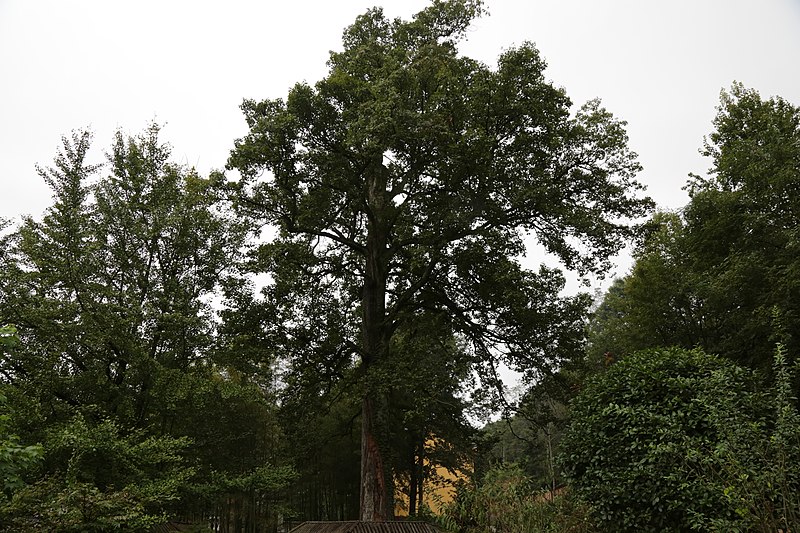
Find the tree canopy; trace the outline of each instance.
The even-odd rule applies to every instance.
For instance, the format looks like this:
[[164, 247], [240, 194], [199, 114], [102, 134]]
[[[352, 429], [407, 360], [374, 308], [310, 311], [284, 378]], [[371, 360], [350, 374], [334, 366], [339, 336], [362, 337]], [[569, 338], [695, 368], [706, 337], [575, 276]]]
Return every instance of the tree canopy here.
[[468, 342], [474, 366], [492, 386], [500, 385], [494, 374], [498, 360], [524, 372], [528, 380], [581, 347], [585, 298], [559, 298], [564, 281], [560, 272], [543, 267], [537, 272], [522, 269], [518, 258], [525, 253], [523, 236], [531, 235], [565, 264], [583, 273], [604, 270], [609, 259], [636, 230], [628, 220], [645, 215], [652, 203], [636, 194], [642, 187], [633, 179], [640, 166], [628, 147], [624, 125], [593, 100], [574, 112], [565, 91], [545, 80], [545, 62], [531, 43], [505, 51], [494, 68], [458, 54], [458, 45], [471, 21], [484, 12], [480, 1], [436, 1], [409, 21], [387, 19], [379, 8], [368, 11], [343, 32], [343, 50], [330, 54], [328, 75], [313, 85], [298, 82], [284, 99], [246, 100], [242, 106], [250, 132], [236, 143], [227, 167], [238, 170], [239, 209], [258, 225], [274, 225], [279, 235], [260, 250], [261, 260], [274, 279], [267, 292], [277, 304], [276, 313], [293, 333], [283, 338], [313, 338], [310, 346], [294, 352], [296, 366], [322, 356], [328, 368], [355, 367], [362, 396], [362, 520], [386, 519], [391, 513], [392, 485], [386, 464], [387, 428], [381, 422], [388, 392], [383, 384], [392, 340], [403, 325], [420, 313], [440, 314], [450, 330]]
[[746, 365], [769, 369], [775, 341], [782, 341], [790, 353], [797, 353], [800, 323], [797, 305], [800, 287], [798, 255], [800, 160], [800, 108], [778, 97], [764, 99], [755, 91], [737, 84], [722, 94], [713, 132], [708, 137], [702, 152], [713, 161], [708, 177], [693, 176], [688, 185], [691, 201], [678, 213], [658, 213], [648, 225], [647, 235], [635, 254], [636, 261], [630, 275], [610, 290], [596, 317], [592, 342], [595, 352], [614, 352], [619, 356], [647, 347], [676, 345], [688, 348], [699, 346], [711, 353], [723, 355]]
[[[17, 230], [4, 236], [0, 260], [0, 324], [15, 323], [21, 342], [15, 342], [9, 327], [0, 328], [0, 398], [4, 398], [0, 440], [8, 456], [7, 482], [15, 485], [14, 499], [0, 511], [0, 524], [16, 531], [62, 530], [71, 531], [142, 530], [162, 521], [179, 501], [182, 512], [208, 512], [222, 501], [241, 501], [243, 493], [267, 500], [272, 491], [291, 477], [289, 470], [274, 469], [274, 409], [254, 372], [236, 380], [235, 332], [220, 332], [211, 302], [235, 276], [245, 231], [224, 207], [223, 197], [211, 181], [169, 161], [170, 148], [159, 140], [159, 128], [153, 125], [137, 136], [115, 135], [105, 164], [90, 164], [91, 134], [82, 130], [65, 139], [52, 167], [39, 167], [39, 174], [53, 190], [53, 203], [40, 221], [28, 217]], [[30, 466], [25, 473], [34, 483], [23, 485], [21, 466]], [[22, 446], [20, 442], [42, 442], [42, 449]]]

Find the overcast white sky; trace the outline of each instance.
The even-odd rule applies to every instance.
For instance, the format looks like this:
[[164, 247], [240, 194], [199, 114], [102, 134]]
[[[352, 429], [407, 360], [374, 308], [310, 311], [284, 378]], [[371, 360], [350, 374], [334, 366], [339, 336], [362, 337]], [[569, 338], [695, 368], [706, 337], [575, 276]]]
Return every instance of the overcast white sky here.
[[[0, 0], [0, 217], [18, 220], [23, 213], [38, 217], [50, 202], [50, 192], [35, 172], [35, 163], [49, 165], [63, 136], [76, 128], [89, 127], [94, 131], [98, 162], [117, 128], [135, 134], [153, 120], [165, 125], [162, 137], [173, 145], [173, 160], [196, 167], [202, 173], [223, 166], [233, 142], [247, 131], [238, 107], [243, 98], [281, 98], [296, 81], [314, 82], [325, 75], [328, 50], [339, 49], [342, 29], [372, 5], [382, 5], [388, 15], [408, 18], [428, 3], [422, 0], [348, 0], [220, 1]], [[492, 65], [503, 49], [525, 41], [534, 41], [548, 62], [548, 78], [566, 89], [576, 105], [599, 96], [609, 110], [629, 123], [630, 143], [645, 168], [639, 177], [660, 207], [679, 208], [688, 199], [681, 189], [689, 172], [703, 173], [709, 165], [697, 153], [711, 125], [720, 90], [736, 79], [768, 96], [776, 94], [800, 105], [800, 0], [486, 0], [490, 16], [476, 21], [461, 52]], [[624, 274], [630, 261], [622, 259], [617, 273]]]

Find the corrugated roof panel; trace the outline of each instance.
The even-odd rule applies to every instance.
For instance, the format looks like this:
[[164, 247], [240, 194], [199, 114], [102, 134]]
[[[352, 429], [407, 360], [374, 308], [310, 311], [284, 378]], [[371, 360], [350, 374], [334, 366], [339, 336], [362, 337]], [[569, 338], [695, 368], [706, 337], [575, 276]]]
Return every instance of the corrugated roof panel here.
[[291, 533], [439, 533], [439, 530], [433, 526], [424, 522], [396, 521], [384, 522], [361, 522], [357, 521], [341, 522], [319, 522], [309, 521], [302, 524], [291, 530]]

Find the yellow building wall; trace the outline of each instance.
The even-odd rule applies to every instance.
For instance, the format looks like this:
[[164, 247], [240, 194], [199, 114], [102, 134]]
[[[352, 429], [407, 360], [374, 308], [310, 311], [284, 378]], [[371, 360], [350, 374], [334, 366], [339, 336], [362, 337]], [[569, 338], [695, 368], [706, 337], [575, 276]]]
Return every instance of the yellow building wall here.
[[[436, 475], [431, 479], [426, 479], [423, 484], [423, 506], [427, 506], [434, 514], [440, 514], [443, 507], [454, 500], [456, 493], [456, 487], [459, 481], [467, 481], [469, 473], [465, 470], [457, 470], [453, 472], [444, 467], [436, 465], [435, 469]], [[408, 517], [409, 511], [408, 485], [396, 479], [395, 508], [395, 517]], [[430, 438], [426, 443], [426, 450], [432, 449], [438, 445], [442, 446], [443, 442]], [[426, 466], [430, 465], [428, 458], [424, 461]]]

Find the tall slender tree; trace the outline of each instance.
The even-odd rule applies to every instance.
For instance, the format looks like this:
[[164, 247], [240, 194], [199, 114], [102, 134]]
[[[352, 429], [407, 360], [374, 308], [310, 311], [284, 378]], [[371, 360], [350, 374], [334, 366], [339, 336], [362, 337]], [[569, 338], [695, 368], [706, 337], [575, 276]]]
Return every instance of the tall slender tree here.
[[800, 350], [800, 253], [800, 107], [779, 97], [763, 98], [754, 90], [735, 83], [729, 91], [723, 91], [712, 131], [702, 151], [713, 163], [706, 177], [692, 176], [688, 186], [691, 201], [678, 213], [658, 213], [648, 224], [648, 231], [634, 255], [637, 260], [629, 276], [610, 289], [595, 318], [591, 333], [592, 351], [599, 355], [609, 351], [616, 357], [642, 349], [663, 346], [696, 347], [766, 371], [770, 369], [775, 342], [780, 340], [792, 354]]
[[3, 269], [0, 284], [7, 296], [0, 319], [17, 324], [27, 346], [25, 358], [0, 366], [0, 372], [9, 383], [27, 382], [31, 376], [51, 375], [46, 386], [64, 406], [94, 405], [137, 426], [166, 423], [170, 415], [154, 405], [154, 393], [168, 373], [188, 371], [209, 354], [215, 324], [207, 299], [217, 291], [222, 274], [230, 268], [244, 237], [234, 220], [213, 207], [220, 201], [207, 179], [169, 162], [169, 147], [158, 140], [159, 127], [153, 126], [136, 138], [117, 134], [108, 156], [108, 175], [99, 178], [100, 165], [88, 164], [91, 135], [82, 131], [65, 140], [53, 167], [39, 168], [39, 173], [53, 190], [54, 203], [40, 222], [28, 217], [15, 236]]
[[342, 359], [356, 363], [362, 392], [361, 520], [385, 520], [392, 516], [391, 466], [388, 462], [387, 396], [384, 382], [392, 338], [407, 317], [424, 312], [447, 315], [456, 333], [470, 342], [475, 369], [491, 380], [498, 360], [524, 371], [528, 377], [580, 346], [585, 299], [558, 297], [564, 281], [559, 271], [543, 268], [536, 273], [522, 268], [518, 260], [525, 250], [523, 238], [528, 233], [570, 268], [583, 272], [604, 270], [608, 259], [635, 230], [627, 221], [646, 214], [651, 202], [636, 195], [638, 162], [628, 147], [624, 125], [593, 100], [574, 113], [565, 92], [544, 79], [545, 62], [530, 43], [503, 52], [495, 69], [459, 54], [457, 47], [472, 20], [485, 11], [478, 0], [435, 1], [409, 21], [387, 19], [379, 8], [368, 11], [343, 32], [343, 51], [331, 53], [328, 75], [313, 86], [299, 82], [284, 100], [245, 101], [242, 106], [250, 132], [237, 142], [227, 165], [239, 171], [239, 206], [258, 223], [277, 225], [278, 237], [262, 251], [271, 266], [274, 284], [287, 295], [284, 316], [292, 316], [295, 326], [304, 320], [302, 312], [325, 292], [336, 309], [315, 314], [340, 321]]
[[[258, 377], [241, 362], [264, 348], [237, 329], [225, 329], [220, 336], [212, 300], [235, 271], [245, 232], [211, 181], [169, 161], [170, 148], [159, 140], [159, 128], [154, 125], [135, 137], [116, 134], [104, 166], [90, 164], [90, 133], [78, 132], [65, 140], [52, 166], [38, 169], [53, 191], [53, 203], [41, 220], [27, 218], [18, 230], [0, 239], [0, 325], [17, 324], [22, 344], [6, 353], [0, 346], [0, 389], [16, 412], [8, 427], [25, 442], [43, 442], [45, 479], [29, 487], [24, 505], [1, 513], [29, 523], [30, 530], [61, 530], [47, 521], [69, 514], [83, 531], [96, 511], [123, 528], [145, 530], [130, 517], [141, 514], [145, 520], [162, 520], [164, 510], [196, 511], [198, 516], [226, 510], [226, 516], [250, 523], [277, 518], [274, 489], [291, 477], [286, 470], [274, 469], [277, 432], [275, 406], [263, 388], [265, 371]], [[6, 330], [0, 327], [0, 344], [4, 344]]]

